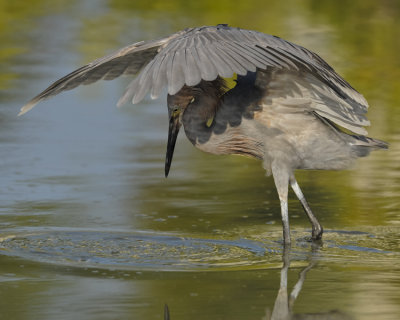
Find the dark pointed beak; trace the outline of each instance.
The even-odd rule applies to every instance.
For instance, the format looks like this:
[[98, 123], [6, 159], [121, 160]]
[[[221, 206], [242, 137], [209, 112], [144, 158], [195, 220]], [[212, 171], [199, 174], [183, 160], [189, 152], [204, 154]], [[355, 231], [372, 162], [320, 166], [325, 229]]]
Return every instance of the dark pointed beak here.
[[180, 126], [181, 128], [180, 114], [179, 112], [175, 112], [170, 116], [169, 127], [168, 140], [167, 147], [165, 165], [165, 177], [167, 177], [169, 172], [172, 161], [175, 146], [176, 140], [179, 132]]

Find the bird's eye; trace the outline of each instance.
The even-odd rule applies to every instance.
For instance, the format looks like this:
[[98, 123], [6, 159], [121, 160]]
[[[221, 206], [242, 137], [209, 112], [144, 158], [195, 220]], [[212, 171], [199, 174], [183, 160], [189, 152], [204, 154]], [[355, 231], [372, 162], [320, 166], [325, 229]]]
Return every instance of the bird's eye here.
[[172, 112], [173, 116], [177, 116], [180, 112], [179, 108], [174, 108]]

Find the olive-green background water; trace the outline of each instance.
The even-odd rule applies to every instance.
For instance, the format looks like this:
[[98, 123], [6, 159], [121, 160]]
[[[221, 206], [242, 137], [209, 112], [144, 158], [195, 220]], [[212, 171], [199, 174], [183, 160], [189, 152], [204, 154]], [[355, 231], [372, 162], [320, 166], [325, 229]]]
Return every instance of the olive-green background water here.
[[[164, 303], [169, 305], [171, 319], [284, 319], [290, 313], [299, 319], [400, 319], [400, 1], [312, 1], [158, 1], [115, 0], [103, 1], [48, 0], [0, 1], [0, 319], [164, 319]], [[271, 178], [266, 178], [260, 162], [239, 157], [224, 157], [205, 154], [193, 148], [182, 134], [179, 138], [169, 178], [164, 178], [163, 170], [167, 133], [166, 98], [118, 108], [113, 107], [130, 79], [102, 82], [68, 92], [42, 103], [24, 117], [15, 117], [20, 107], [55, 80], [85, 63], [133, 42], [161, 37], [190, 26], [212, 25], [223, 23], [277, 35], [316, 51], [366, 97], [370, 104], [369, 118], [372, 124], [369, 135], [390, 142], [390, 149], [360, 160], [354, 170], [342, 172], [297, 172], [298, 180], [311, 206], [326, 230], [322, 246], [313, 246], [305, 240], [311, 230], [299, 203], [291, 193], [289, 208], [294, 244], [290, 252], [282, 251], [279, 201]], [[292, 300], [287, 298], [295, 285]]]

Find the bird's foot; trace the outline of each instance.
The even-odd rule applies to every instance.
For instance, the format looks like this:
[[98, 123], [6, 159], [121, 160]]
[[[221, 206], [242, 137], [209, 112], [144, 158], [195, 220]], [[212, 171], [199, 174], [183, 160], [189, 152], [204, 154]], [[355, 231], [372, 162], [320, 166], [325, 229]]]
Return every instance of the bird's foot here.
[[312, 240], [314, 241], [318, 241], [322, 239], [323, 232], [323, 228], [320, 226], [316, 226], [318, 227], [313, 227], [312, 232]]

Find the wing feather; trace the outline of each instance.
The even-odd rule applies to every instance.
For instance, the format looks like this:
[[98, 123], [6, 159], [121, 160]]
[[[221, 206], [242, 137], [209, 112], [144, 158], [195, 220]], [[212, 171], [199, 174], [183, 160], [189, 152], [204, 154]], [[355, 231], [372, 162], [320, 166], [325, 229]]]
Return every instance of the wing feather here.
[[152, 75], [149, 71], [154, 64], [156, 60], [152, 60], [149, 64], [147, 64], [143, 71], [144, 72], [141, 72], [137, 79], [139, 79], [138, 80], [137, 84], [138, 88], [135, 92], [132, 101], [132, 103], [137, 103], [137, 102], [142, 100], [148, 91], [151, 86], [152, 79]]
[[185, 83], [189, 86], [193, 86], [197, 84], [201, 81], [201, 74], [196, 62], [195, 58], [192, 53], [191, 49], [187, 48], [185, 50], [186, 65], [185, 66]]
[[202, 79], [209, 81], [215, 80], [218, 75], [217, 70], [213, 63], [209, 58], [209, 57], [203, 48], [208, 45], [208, 41], [199, 37], [200, 38], [195, 38], [195, 49], [197, 53], [198, 59], [197, 64], [198, 68], [200, 71]]
[[153, 84], [151, 92], [151, 97], [152, 99], [156, 99], [159, 95], [166, 82], [165, 69], [165, 65], [166, 57], [167, 56], [163, 55], [162, 56], [158, 56], [155, 58], [155, 62], [152, 69], [152, 82]]
[[259, 62], [256, 56], [255, 57], [252, 51], [246, 50], [239, 44], [226, 43], [227, 46], [238, 56], [235, 56], [241, 60], [241, 64], [245, 67], [247, 71], [254, 72], [259, 68], [265, 67], [265, 65]]
[[[145, 42], [143, 41], [139, 42], [123, 48], [107, 56], [98, 59], [76, 70], [56, 81], [22, 107], [19, 115], [26, 113], [38, 103], [43, 100], [67, 90], [70, 90], [82, 84], [89, 84], [104, 78], [108, 80], [112, 79], [116, 76], [123, 74], [137, 74], [143, 66], [156, 56], [160, 47], [179, 34], [177, 33], [165, 38]], [[117, 71], [113, 75], [112, 69], [118, 64]]]
[[216, 68], [219, 76], [226, 78], [229, 78], [233, 76], [234, 72], [232, 67], [226, 59], [222, 59], [224, 58], [216, 52], [218, 52], [215, 44], [210, 44], [210, 46], [204, 48], [205, 51], [206, 49], [209, 56], [215, 63]]
[[129, 84], [123, 96], [117, 104], [120, 105], [131, 98], [134, 103], [139, 103], [149, 91], [152, 98], [158, 97], [163, 87], [167, 85], [169, 94], [176, 94], [184, 85], [195, 86], [202, 80], [211, 81], [219, 77], [231, 77], [234, 73], [243, 76], [250, 72], [274, 69], [286, 72], [303, 84], [309, 80], [308, 93], [312, 96], [313, 107], [317, 113], [355, 132], [364, 132], [362, 127], [369, 124], [365, 116], [368, 104], [362, 95], [334, 71], [321, 57], [305, 48], [274, 36], [254, 31], [219, 25], [187, 29], [157, 40], [136, 43], [121, 49], [112, 54], [96, 60], [76, 70], [55, 82], [25, 105], [21, 110], [20, 114], [27, 112], [40, 101], [83, 84], [90, 84], [101, 79], [110, 80], [122, 75], [136, 75], [136, 79]]
[[185, 51], [184, 49], [180, 49], [175, 52], [172, 68], [171, 72], [172, 72], [170, 81], [172, 86], [172, 91], [175, 93], [179, 91], [183, 86], [185, 83], [185, 76], [184, 69], [186, 65], [185, 55]]
[[266, 94], [264, 99], [268, 105], [280, 105], [293, 107], [298, 112], [301, 108], [306, 112], [313, 112], [355, 133], [364, 135], [368, 133], [363, 127], [370, 124], [365, 115], [365, 110], [358, 105], [354, 104], [352, 100], [340, 98], [336, 92], [327, 85], [317, 79], [314, 75], [298, 73], [286, 69], [278, 70], [260, 71], [257, 76], [256, 85], [263, 89]]
[[236, 56], [230, 49], [225, 47], [220, 43], [215, 43], [216, 54], [218, 55], [227, 62], [230, 66], [234, 73], [236, 73], [240, 75], [246, 75], [247, 71], [245, 67], [239, 62]]

